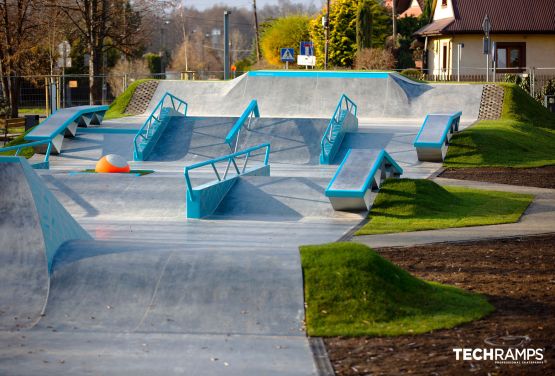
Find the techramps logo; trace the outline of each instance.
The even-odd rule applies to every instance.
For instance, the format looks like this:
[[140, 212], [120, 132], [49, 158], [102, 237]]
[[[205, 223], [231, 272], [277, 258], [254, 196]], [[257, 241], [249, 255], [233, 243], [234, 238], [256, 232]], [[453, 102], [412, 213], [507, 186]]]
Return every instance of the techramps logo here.
[[494, 337], [489, 337], [483, 341], [491, 347], [484, 348], [453, 348], [456, 361], [493, 361], [497, 364], [501, 365], [505, 364], [520, 365], [536, 365], [545, 363], [545, 348], [537, 348], [525, 347], [531, 341], [529, 336], [498, 336]]

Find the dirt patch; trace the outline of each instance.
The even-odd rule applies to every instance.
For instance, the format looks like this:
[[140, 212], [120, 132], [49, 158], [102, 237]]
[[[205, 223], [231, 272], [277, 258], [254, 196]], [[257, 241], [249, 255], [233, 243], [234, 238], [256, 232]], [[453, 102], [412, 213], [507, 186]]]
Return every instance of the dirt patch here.
[[444, 178], [478, 181], [505, 184], [525, 186], [555, 189], [555, 166], [546, 166], [548, 167], [529, 168], [448, 168], [438, 176]]
[[[422, 246], [406, 248], [388, 248], [376, 249], [380, 254], [420, 278], [453, 285], [485, 294], [497, 310], [484, 319], [449, 330], [443, 330], [421, 335], [397, 337], [326, 338], [325, 341], [328, 353], [337, 375], [387, 375], [408, 374], [431, 375], [456, 375], [461, 374], [490, 375], [544, 375], [555, 374], [555, 235], [525, 237], [502, 240]], [[523, 347], [532, 348], [545, 348], [545, 363], [541, 365], [497, 365], [490, 361], [456, 361], [452, 348], [490, 348], [484, 341], [491, 337], [508, 336], [528, 336], [531, 340]]]

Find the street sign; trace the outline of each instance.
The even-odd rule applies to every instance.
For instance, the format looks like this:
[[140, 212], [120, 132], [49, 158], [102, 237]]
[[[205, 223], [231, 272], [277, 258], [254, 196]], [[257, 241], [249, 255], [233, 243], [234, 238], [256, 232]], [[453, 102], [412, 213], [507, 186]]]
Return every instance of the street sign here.
[[312, 41], [306, 41], [300, 43], [300, 50], [299, 55], [314, 56], [314, 46]]
[[58, 48], [59, 57], [57, 60], [57, 66], [60, 68], [70, 68], [72, 65], [71, 58], [69, 57], [71, 49], [71, 46], [68, 41], [63, 41], [57, 46]]
[[282, 62], [295, 62], [294, 51], [294, 49], [292, 48], [281, 48], [280, 51], [280, 58]]
[[315, 66], [316, 64], [316, 57], [314, 56], [302, 55], [298, 55], [297, 58], [297, 63], [298, 65], [307, 66]]

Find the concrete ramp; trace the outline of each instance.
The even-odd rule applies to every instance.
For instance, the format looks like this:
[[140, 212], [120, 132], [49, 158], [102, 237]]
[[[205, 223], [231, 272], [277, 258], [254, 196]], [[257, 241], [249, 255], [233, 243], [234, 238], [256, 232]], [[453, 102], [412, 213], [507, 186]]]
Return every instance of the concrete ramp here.
[[36, 328], [52, 328], [59, 331], [73, 331], [214, 334], [235, 334], [305, 336], [302, 330], [303, 306], [302, 275], [296, 250], [274, 253], [237, 249], [232, 251], [226, 250], [198, 251], [181, 246], [89, 241], [74, 241], [64, 244], [57, 255], [53, 268], [50, 298], [44, 316]]
[[66, 241], [72, 239], [89, 239], [90, 237], [73, 219], [44, 186], [42, 182], [24, 158], [14, 157], [0, 157], [0, 185], [4, 189], [0, 199], [0, 286], [0, 329], [15, 330], [33, 326], [40, 317], [48, 295], [49, 268], [57, 250]]
[[274, 177], [248, 176], [240, 178], [227, 195], [214, 214], [214, 218], [223, 219], [234, 219], [264, 221], [300, 221], [306, 219], [346, 219], [363, 218], [361, 215], [335, 212], [325, 196], [325, 190], [329, 180], [324, 178], [282, 177]]
[[346, 93], [359, 107], [358, 115], [360, 119], [379, 118], [422, 118], [429, 112], [453, 112], [462, 110], [465, 118], [473, 121], [478, 117], [482, 85], [460, 84], [424, 84], [415, 82], [393, 72], [380, 72], [266, 71], [251, 71], [231, 81], [209, 82], [161, 80], [149, 106], [151, 111], [166, 91], [185, 98], [189, 104], [188, 115], [199, 116], [239, 116], [252, 99], [256, 99], [263, 117], [327, 118], [333, 113], [339, 96]]

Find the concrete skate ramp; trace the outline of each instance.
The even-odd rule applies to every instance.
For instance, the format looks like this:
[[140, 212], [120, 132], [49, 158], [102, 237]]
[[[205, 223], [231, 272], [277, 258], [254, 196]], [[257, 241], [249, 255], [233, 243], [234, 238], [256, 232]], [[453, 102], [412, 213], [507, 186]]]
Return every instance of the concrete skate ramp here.
[[301, 269], [297, 251], [293, 249], [276, 254], [261, 250], [239, 249], [214, 249], [210, 251], [186, 249], [181, 245], [167, 246], [95, 241], [73, 241], [65, 243], [56, 256], [51, 279], [50, 298], [43, 317], [35, 329], [50, 328], [60, 331], [224, 334], [240, 334], [304, 336], [301, 330], [304, 313]]
[[307, 218], [313, 218], [324, 219], [328, 218], [343, 219], [363, 218], [356, 214], [335, 212], [325, 196], [325, 190], [330, 180], [323, 178], [284, 177], [248, 177], [241, 177], [227, 195], [216, 211], [213, 217], [221, 219], [235, 219], [269, 221], [297, 221]]
[[166, 91], [185, 99], [189, 105], [188, 114], [195, 116], [239, 116], [252, 99], [257, 99], [262, 117], [329, 118], [333, 113], [341, 94], [347, 94], [358, 106], [358, 116], [363, 119], [372, 118], [423, 118], [428, 112], [453, 112], [462, 111], [466, 119], [475, 120], [478, 116], [482, 85], [460, 84], [440, 84], [434, 85], [417, 83], [395, 73], [369, 72], [317, 72], [252, 71], [230, 81], [203, 82], [199, 81], [161, 81], [150, 103], [148, 112], [152, 110]]
[[[142, 176], [115, 174], [78, 174], [55, 173], [43, 175], [43, 180], [47, 186], [64, 206], [75, 218], [116, 219], [134, 220], [139, 219], [185, 219], [185, 198], [186, 186], [182, 175], [167, 176], [154, 174]], [[202, 180], [194, 180], [200, 184]]]
[[47, 297], [48, 285], [48, 268], [59, 246], [68, 239], [90, 239], [89, 235], [80, 227], [44, 186], [41, 181], [23, 157], [0, 157], [0, 184], [3, 188], [3, 193], [0, 198], [0, 287], [0, 328], [11, 330], [32, 326], [40, 316]]
[[[244, 128], [241, 131], [237, 150], [243, 150], [264, 143], [271, 143], [271, 163], [282, 163], [319, 164], [320, 140], [329, 120], [325, 119], [296, 119], [274, 118], [257, 118], [252, 121], [250, 131]], [[200, 162], [231, 153], [230, 147], [225, 141], [227, 133], [233, 126], [237, 118], [227, 117], [194, 117], [185, 119], [182, 123], [174, 122], [170, 124], [150, 156], [149, 161], [181, 161], [188, 164]], [[254, 160], [261, 160], [264, 156], [261, 154], [260, 158], [254, 156]]]

